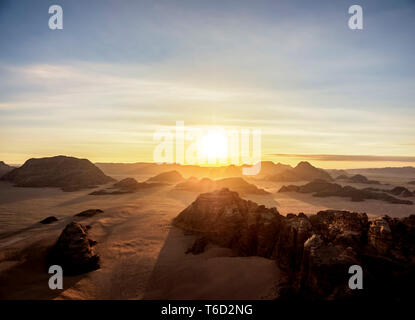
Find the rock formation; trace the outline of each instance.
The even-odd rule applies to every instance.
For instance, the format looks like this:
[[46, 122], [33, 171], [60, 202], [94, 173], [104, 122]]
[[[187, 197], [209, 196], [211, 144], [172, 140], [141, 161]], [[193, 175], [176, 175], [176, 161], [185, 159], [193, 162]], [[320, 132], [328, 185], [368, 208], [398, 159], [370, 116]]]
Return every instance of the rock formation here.
[[24, 165], [9, 172], [2, 177], [1, 180], [9, 181], [20, 187], [58, 187], [65, 191], [74, 191], [85, 188], [88, 188], [114, 181], [112, 178], [107, 176], [98, 168], [87, 159], [79, 159], [71, 157], [61, 156], [47, 158], [33, 159], [27, 160]]
[[159, 183], [154, 183], [140, 182], [142, 183], [137, 182], [134, 178], [126, 178], [114, 184], [112, 187], [92, 192], [90, 195], [116, 195], [132, 193], [136, 192], [143, 189], [153, 188], [155, 187], [162, 186], [165, 184]]
[[104, 211], [100, 209], [89, 209], [84, 211], [83, 211], [75, 215], [75, 217], [78, 217], [87, 218], [95, 216], [96, 214], [103, 213]]
[[403, 204], [412, 205], [413, 201], [399, 199], [388, 194], [384, 190], [369, 188], [363, 189], [359, 189], [349, 186], [343, 186], [318, 179], [301, 186], [293, 185], [284, 186], [277, 192], [289, 192], [310, 193], [314, 193], [313, 196], [318, 197], [330, 197], [334, 196], [350, 198], [351, 201], [358, 202], [363, 201], [366, 199], [370, 199], [379, 200], [394, 204]]
[[263, 189], [261, 189], [254, 185], [249, 183], [243, 179], [239, 177], [235, 177], [233, 178], [227, 178], [216, 180], [212, 180], [208, 178], [203, 178], [199, 180], [195, 178], [190, 178], [183, 182], [176, 185], [175, 188], [177, 190], [182, 190], [194, 192], [208, 192], [224, 188], [227, 188], [233, 191], [235, 191], [241, 194], [268, 194], [268, 192]]
[[270, 176], [274, 176], [282, 173], [288, 170], [292, 170], [293, 168], [289, 165], [284, 164], [280, 163], [275, 163], [271, 161], [261, 161], [261, 169], [257, 176], [261, 177]]
[[389, 189], [368, 188], [363, 189], [363, 190], [368, 191], [381, 192], [385, 192], [396, 196], [403, 197], [411, 197], [415, 196], [415, 193], [413, 193], [409, 190], [406, 188], [401, 186], [397, 186], [392, 189], [388, 190]]
[[286, 170], [281, 173], [267, 177], [267, 180], [274, 181], [311, 181], [317, 179], [331, 181], [333, 180], [329, 173], [322, 169], [316, 168], [309, 163], [304, 161], [298, 164], [295, 168]]
[[[281, 297], [293, 295], [313, 299], [385, 298], [400, 299], [409, 297], [414, 284], [415, 266], [415, 215], [402, 219], [394, 219], [387, 217], [378, 218], [370, 221], [365, 213], [332, 210], [322, 211], [308, 217], [304, 214], [281, 216], [275, 208], [268, 208], [240, 198], [237, 193], [224, 189], [214, 192], [202, 194], [173, 220], [174, 225], [199, 236], [195, 243], [187, 252], [200, 253], [209, 242], [234, 249], [239, 255], [245, 256], [254, 255], [274, 259], [286, 276], [287, 284], [279, 288]], [[360, 265], [364, 271], [364, 290], [351, 290], [348, 286], [349, 275], [348, 270], [351, 265]]]
[[387, 191], [390, 193], [397, 196], [406, 197], [410, 197], [414, 196], [411, 191], [404, 187], [399, 186]]
[[59, 220], [54, 216], [50, 216], [40, 221], [39, 222], [39, 223], [44, 224], [50, 224]]
[[0, 177], [1, 177], [7, 173], [13, 170], [15, 168], [13, 167], [8, 165], [2, 161], [0, 161]]
[[157, 175], [153, 177], [148, 179], [146, 182], [151, 183], [160, 183], [173, 184], [178, 183], [184, 180], [183, 176], [178, 172], [178, 171], [174, 170], [172, 171], [164, 172]]
[[76, 222], [70, 222], [62, 232], [57, 242], [50, 251], [48, 258], [48, 263], [59, 265], [61, 266], [65, 275], [70, 275], [79, 274], [95, 270], [99, 268], [99, 256], [95, 254], [93, 247], [97, 243], [88, 237], [88, 233], [87, 228]]
[[[272, 251], [272, 241], [266, 238], [266, 234], [273, 238], [278, 222], [279, 214], [275, 208], [269, 209], [264, 206], [240, 198], [238, 193], [226, 189], [222, 189], [209, 193], [202, 194], [188, 207], [179, 214], [174, 220], [174, 225], [195, 233], [203, 235], [214, 242], [223, 246], [233, 248], [244, 255], [253, 255], [261, 251], [261, 256], [269, 256]], [[258, 230], [261, 230], [260, 237], [256, 237]]]
[[382, 184], [378, 181], [374, 180], [370, 180], [366, 178], [366, 177], [360, 174], [357, 174], [350, 177], [343, 175], [338, 176], [336, 179], [337, 180], [350, 183], [373, 184]]

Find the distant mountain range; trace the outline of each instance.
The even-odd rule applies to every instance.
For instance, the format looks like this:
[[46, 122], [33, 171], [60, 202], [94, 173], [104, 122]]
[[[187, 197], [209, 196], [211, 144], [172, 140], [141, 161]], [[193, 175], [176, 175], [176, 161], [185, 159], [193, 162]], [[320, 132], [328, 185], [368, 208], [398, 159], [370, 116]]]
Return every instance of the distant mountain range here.
[[[114, 180], [108, 176], [113, 174], [131, 176], [137, 175], [154, 176], [147, 182], [152, 183], [164, 183], [175, 184], [185, 181], [185, 177], [205, 177], [214, 180], [227, 178], [244, 177], [241, 170], [248, 165], [237, 166], [232, 165], [217, 167], [203, 167], [192, 165], [146, 163], [100, 163], [92, 164], [89, 160], [63, 156], [57, 156], [48, 158], [30, 159], [18, 168], [11, 167], [0, 160], [0, 176], [3, 180], [12, 182], [17, 186], [44, 187], [59, 187], [67, 191], [104, 184]], [[415, 172], [415, 167], [395, 167], [337, 170], [325, 170], [315, 167], [308, 162], [302, 161], [295, 167], [270, 161], [262, 161], [260, 174], [250, 178], [278, 182], [312, 181], [316, 179], [331, 181], [336, 177], [347, 182], [377, 184], [377, 180], [370, 180], [361, 174], [409, 177], [409, 183], [413, 183]]]
[[274, 181], [309, 181], [317, 179], [320, 179], [329, 181], [333, 180], [331, 176], [325, 170], [317, 168], [313, 166], [310, 163], [302, 161], [294, 168], [287, 169], [280, 173], [275, 175], [271, 175], [267, 177], [267, 180]]
[[380, 182], [376, 180], [370, 180], [368, 179], [364, 176], [360, 174], [357, 174], [350, 177], [346, 175], [341, 175], [336, 178], [336, 180], [337, 180], [350, 183], [373, 184], [380, 184]]
[[254, 185], [249, 183], [242, 178], [238, 177], [226, 178], [217, 180], [213, 180], [206, 178], [199, 179], [192, 177], [185, 181], [176, 185], [174, 190], [181, 190], [195, 192], [209, 192], [220, 189], [227, 188], [240, 194], [268, 194], [268, 192], [263, 189], [261, 189]]
[[[182, 175], [187, 177], [196, 176], [201, 176], [216, 179], [214, 178], [234, 177], [243, 176], [242, 171], [247, 165], [238, 166], [234, 165], [215, 167], [208, 167], [192, 165], [169, 164], [143, 163], [139, 162], [130, 164], [122, 163], [96, 163], [97, 168], [98, 167], [104, 172], [109, 175], [114, 174], [131, 175], [135, 175], [139, 174], [144, 175], [155, 175], [163, 172], [172, 171], [177, 171]], [[261, 177], [282, 173], [284, 171], [292, 168], [291, 166], [279, 163], [276, 164], [271, 161], [261, 161], [261, 172], [256, 176]]]
[[[170, 164], [164, 164], [160, 165], [151, 163], [136, 163], [132, 164], [112, 163], [97, 163], [96, 165], [107, 174], [122, 174], [126, 175], [143, 174], [153, 175], [169, 171], [176, 171], [184, 176], [191, 177], [191, 176], [206, 177], [213, 179], [231, 177], [243, 177], [242, 170], [247, 165], [239, 166], [232, 165], [219, 167], [204, 167], [188, 165]], [[255, 178], [273, 181], [310, 181], [316, 179], [332, 180], [332, 178], [325, 170], [317, 168], [306, 162], [301, 162], [294, 168], [289, 165], [278, 163], [276, 164], [271, 161], [261, 161], [261, 171]]]
[[401, 176], [410, 176], [415, 177], [415, 167], [409, 166], [405, 166], [407, 167], [390, 167], [380, 168], [376, 168], [348, 169], [347, 171], [348, 173], [355, 174], [363, 173], [376, 175], [380, 175]]

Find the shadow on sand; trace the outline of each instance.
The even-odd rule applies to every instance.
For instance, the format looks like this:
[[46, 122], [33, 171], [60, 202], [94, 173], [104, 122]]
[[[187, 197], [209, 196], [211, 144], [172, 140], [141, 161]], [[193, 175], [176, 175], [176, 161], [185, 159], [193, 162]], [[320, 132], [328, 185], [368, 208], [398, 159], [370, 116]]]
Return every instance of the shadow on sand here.
[[[411, 214], [415, 214], [415, 205], [393, 204], [378, 200], [366, 200], [359, 202], [353, 202], [347, 198], [339, 197], [315, 197], [311, 194], [307, 194], [294, 192], [282, 193], [287, 197], [309, 204], [317, 208], [312, 212], [303, 212], [307, 214], [314, 214], [321, 210], [329, 209], [338, 210], [342, 210], [358, 212], [363, 212], [375, 215], [388, 215], [392, 217], [396, 217], [407, 216]], [[298, 212], [294, 212], [292, 213], [298, 214]]]
[[[48, 250], [54, 243], [57, 239], [42, 240], [37, 242], [19, 252], [15, 256], [11, 256], [5, 261], [1, 263], [22, 261], [24, 263], [18, 263], [14, 266], [0, 273], [0, 299], [10, 300], [17, 299], [39, 300], [48, 299], [54, 299], [62, 293], [62, 290], [51, 290], [48, 285], [48, 281], [51, 276], [48, 272], [47, 257]], [[64, 276], [64, 289], [70, 289], [86, 275], [80, 275], [78, 276]]]
[[233, 299], [274, 299], [276, 295], [276, 289], [281, 278], [281, 274], [274, 260], [257, 257], [237, 257], [231, 249], [208, 245], [204, 253], [198, 255], [184, 254], [197, 237], [185, 233], [180, 229], [172, 227], [160, 252], [156, 263], [147, 285], [143, 299], [149, 300], [156, 299]]

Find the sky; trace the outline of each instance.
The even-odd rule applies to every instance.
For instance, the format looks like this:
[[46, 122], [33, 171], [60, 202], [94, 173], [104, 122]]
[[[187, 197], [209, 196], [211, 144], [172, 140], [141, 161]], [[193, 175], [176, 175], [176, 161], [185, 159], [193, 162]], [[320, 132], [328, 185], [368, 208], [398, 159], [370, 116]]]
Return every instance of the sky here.
[[[19, 164], [30, 158], [62, 154], [85, 158], [95, 162], [126, 162], [153, 161], [153, 151], [158, 142], [153, 139], [154, 133], [161, 128], [173, 130], [177, 121], [183, 121], [187, 128], [261, 129], [263, 159], [294, 164], [302, 156], [323, 167], [367, 167], [415, 165], [415, 40], [415, 1], [276, 1], [227, 0], [79, 1], [23, 1], [0, 0], [0, 159], [8, 163]], [[348, 25], [348, 7], [357, 3], [363, 7], [363, 30], [349, 30]], [[54, 3], [63, 7], [63, 30], [50, 30], [48, 7]]]

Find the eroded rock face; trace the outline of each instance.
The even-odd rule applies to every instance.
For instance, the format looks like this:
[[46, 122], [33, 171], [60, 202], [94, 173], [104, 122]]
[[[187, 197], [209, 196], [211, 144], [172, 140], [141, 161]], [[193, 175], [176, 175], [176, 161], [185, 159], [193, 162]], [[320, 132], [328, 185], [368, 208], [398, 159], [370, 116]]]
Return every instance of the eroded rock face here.
[[79, 274], [95, 270], [99, 268], [99, 256], [95, 254], [93, 247], [97, 243], [89, 238], [87, 228], [76, 222], [70, 222], [62, 232], [57, 242], [51, 250], [49, 257], [49, 263], [52, 264], [60, 265], [63, 269], [64, 274], [72, 275], [73, 274]]
[[[321, 211], [314, 215], [308, 217], [304, 214], [281, 216], [274, 207], [270, 209], [240, 198], [236, 192], [223, 190], [202, 194], [175, 218], [174, 225], [202, 236], [204, 243], [196, 243], [188, 252], [201, 253], [207, 241], [234, 249], [241, 255], [255, 255], [274, 259], [282, 271], [286, 273], [288, 281], [287, 288], [281, 293], [317, 299], [330, 299], [364, 297], [391, 297], [397, 299], [404, 298], [414, 283], [415, 249], [415, 215], [402, 219], [380, 218], [370, 221], [365, 213], [331, 210]], [[365, 290], [360, 292], [348, 288], [348, 281], [351, 275], [348, 273], [349, 267], [356, 264], [364, 269]]]
[[277, 227], [281, 217], [275, 208], [270, 209], [247, 200], [241, 199], [237, 193], [225, 188], [214, 192], [201, 194], [191, 205], [180, 213], [173, 221], [174, 225], [183, 229], [199, 234], [203, 234], [211, 241], [223, 246], [235, 249], [242, 255], [254, 255], [258, 253], [262, 256], [268, 256], [272, 255], [273, 243], [275, 240]]

